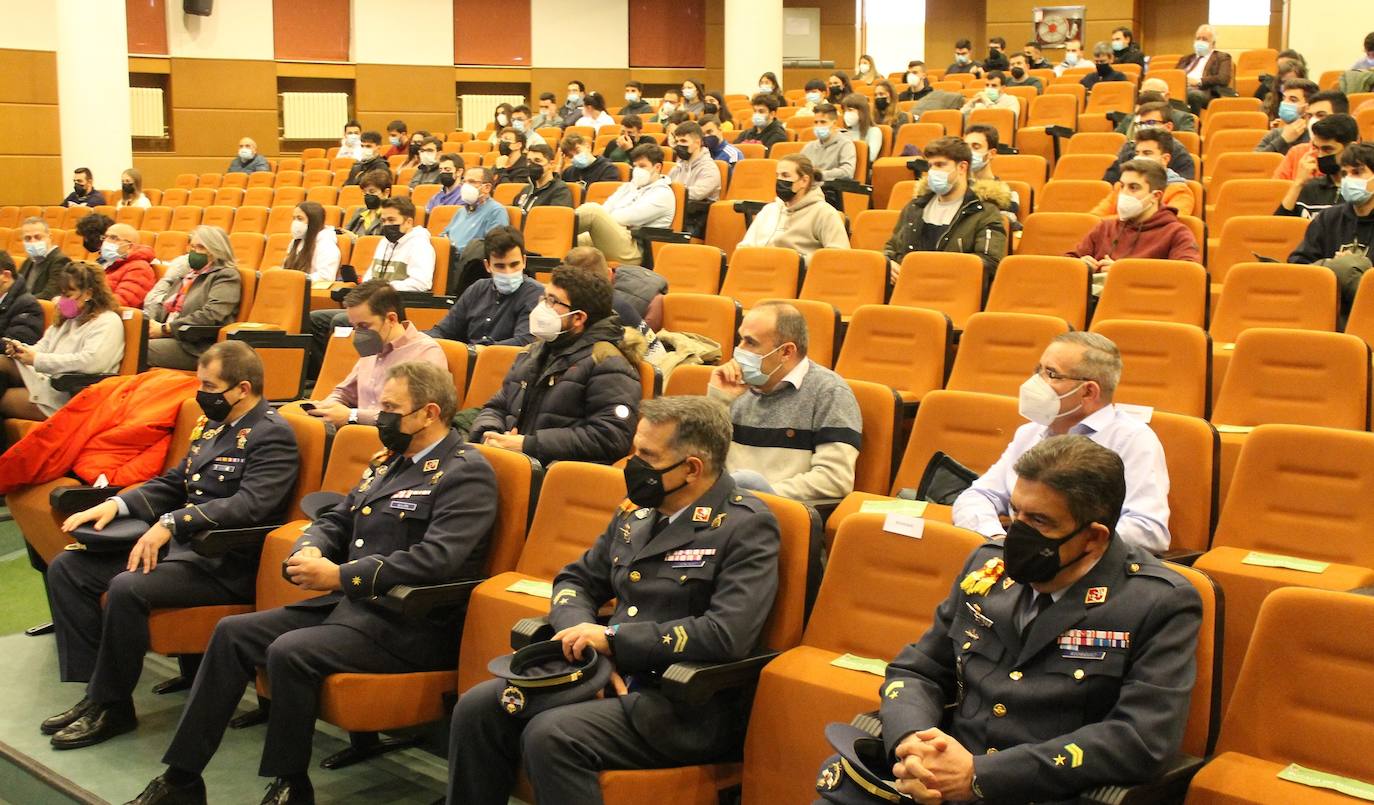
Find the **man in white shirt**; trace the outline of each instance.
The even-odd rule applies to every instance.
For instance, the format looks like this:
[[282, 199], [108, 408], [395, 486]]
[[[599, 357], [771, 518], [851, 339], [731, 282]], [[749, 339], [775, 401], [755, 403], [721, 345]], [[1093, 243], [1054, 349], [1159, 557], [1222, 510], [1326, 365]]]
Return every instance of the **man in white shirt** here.
[[360, 123], [356, 120], [349, 120], [344, 127], [344, 135], [342, 139], [340, 148], [335, 158], [360, 160], [362, 157], [361, 142], [362, 128]]
[[577, 245], [594, 246], [602, 252], [608, 261], [638, 265], [642, 262], [641, 250], [630, 229], [645, 227], [670, 227], [676, 212], [676, 201], [668, 179], [663, 174], [663, 154], [660, 146], [647, 144], [634, 147], [630, 155], [632, 170], [631, 181], [621, 186], [603, 203], [587, 202], [576, 209]]
[[1162, 444], [1145, 422], [1112, 403], [1122, 366], [1119, 350], [1109, 339], [1095, 333], [1069, 332], [1056, 337], [1043, 353], [1035, 374], [1020, 389], [1020, 413], [1031, 422], [1018, 428], [1010, 444], [995, 464], [956, 499], [953, 509], [953, 524], [995, 538], [1007, 533], [999, 518], [1010, 515], [1011, 490], [1017, 480], [1013, 467], [1022, 454], [1047, 437], [1066, 434], [1082, 434], [1117, 453], [1125, 464], [1126, 498], [1116, 529], [1124, 541], [1160, 555], [1169, 548], [1169, 481]]
[[1062, 75], [1068, 70], [1080, 66], [1091, 66], [1084, 63], [1082, 57], [1082, 43], [1080, 39], [1073, 39], [1065, 42], [1065, 49], [1064, 60], [1052, 68], [1057, 78]]

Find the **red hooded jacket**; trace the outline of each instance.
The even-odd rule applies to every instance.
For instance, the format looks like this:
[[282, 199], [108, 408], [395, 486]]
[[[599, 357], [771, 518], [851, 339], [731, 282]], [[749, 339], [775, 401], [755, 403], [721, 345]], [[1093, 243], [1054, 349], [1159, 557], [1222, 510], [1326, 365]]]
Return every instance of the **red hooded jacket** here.
[[1165, 207], [1143, 222], [1120, 220], [1116, 218], [1105, 220], [1096, 225], [1067, 256], [1076, 257], [1090, 256], [1096, 259], [1107, 257], [1117, 260], [1125, 258], [1145, 258], [1183, 260], [1202, 263], [1200, 251], [1190, 228], [1180, 220], [1173, 208]]
[[106, 281], [123, 306], [141, 309], [147, 294], [156, 283], [157, 277], [150, 263], [156, 255], [151, 247], [141, 244], [134, 244], [127, 255], [106, 266]]

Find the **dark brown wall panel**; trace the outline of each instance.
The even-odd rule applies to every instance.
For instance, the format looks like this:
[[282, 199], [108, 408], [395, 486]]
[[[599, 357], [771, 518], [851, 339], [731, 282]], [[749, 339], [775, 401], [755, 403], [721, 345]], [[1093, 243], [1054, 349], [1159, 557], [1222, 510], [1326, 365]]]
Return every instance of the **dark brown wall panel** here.
[[531, 21], [530, 0], [506, 0], [494, 3], [481, 0], [454, 0], [454, 63], [461, 65], [484, 65], [529, 66], [531, 62]]
[[168, 51], [168, 41], [165, 0], [125, 0], [126, 12], [128, 50], [130, 54], [166, 55]]
[[455, 84], [453, 67], [434, 67], [395, 65], [357, 64], [356, 69], [356, 89], [355, 106], [358, 113], [410, 110], [426, 112], [453, 111], [455, 104]]
[[349, 61], [350, 24], [350, 0], [273, 0], [274, 45], [275, 58], [281, 60], [327, 61]]
[[702, 68], [706, 67], [706, 0], [629, 0], [628, 12], [629, 26], [629, 63], [631, 67], [655, 67]]

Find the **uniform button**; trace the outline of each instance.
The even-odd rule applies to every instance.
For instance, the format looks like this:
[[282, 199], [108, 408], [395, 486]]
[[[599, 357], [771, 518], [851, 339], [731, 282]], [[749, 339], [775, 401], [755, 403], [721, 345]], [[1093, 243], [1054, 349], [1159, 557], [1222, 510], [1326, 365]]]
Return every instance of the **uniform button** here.
[[963, 650], [968, 650], [971, 648], [972, 644], [971, 642], [966, 642], [962, 645]]
[[222, 475], [218, 476], [218, 482], [223, 482], [225, 479], [226, 478]]
[[1012, 681], [1019, 681], [1023, 678], [1023, 674], [1020, 670], [1010, 672], [1009, 677]]
[[989, 748], [986, 750], [986, 754], [994, 754], [998, 752], [998, 748]]
[[364, 540], [358, 538], [355, 542], [355, 547], [362, 548], [364, 545]]
[[1007, 715], [1007, 709], [1005, 705], [997, 702], [992, 708], [992, 712], [995, 717], [1001, 718]]
[[631, 617], [637, 616], [638, 610], [637, 606], [630, 606], [627, 611], [627, 614]]
[[1132, 563], [1130, 566], [1130, 571], [1133, 573], [1139, 572], [1142, 566], [1138, 563]]
[[1076, 669], [1073, 674], [1073, 677], [1077, 680], [1082, 680], [1085, 675], [1084, 671], [1081, 669]]
[[193, 492], [197, 495], [202, 495], [204, 494], [203, 490], [197, 489]]
[[371, 514], [372, 510], [370, 506], [364, 506], [361, 513], [365, 516]]
[[197, 473], [193, 475], [191, 480], [194, 482], [198, 482], [202, 476], [198, 473]]
[[688, 579], [686, 575], [682, 575], [679, 580], [681, 581], [679, 582], [684, 582]]
[[631, 582], [638, 582], [642, 577], [640, 571], [633, 571], [629, 574], [629, 578]]

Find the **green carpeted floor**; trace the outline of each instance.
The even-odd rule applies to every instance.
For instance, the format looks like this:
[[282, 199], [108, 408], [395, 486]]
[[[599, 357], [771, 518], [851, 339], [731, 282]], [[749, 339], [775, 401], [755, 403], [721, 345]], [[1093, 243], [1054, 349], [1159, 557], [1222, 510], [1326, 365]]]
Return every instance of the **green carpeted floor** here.
[[34, 625], [48, 621], [50, 617], [41, 577], [31, 566], [24, 548], [23, 538], [14, 522], [8, 519], [8, 509], [0, 508], [0, 594], [4, 597], [5, 605], [0, 608], [0, 636], [16, 633]]

